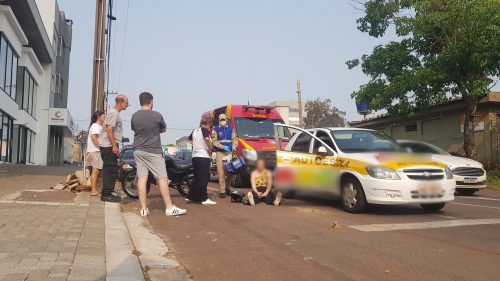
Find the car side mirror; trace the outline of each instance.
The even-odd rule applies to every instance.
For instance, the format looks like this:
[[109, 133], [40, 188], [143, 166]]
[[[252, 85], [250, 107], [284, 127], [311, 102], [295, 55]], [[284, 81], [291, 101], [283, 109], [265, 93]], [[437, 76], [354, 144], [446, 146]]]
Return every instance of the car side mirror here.
[[327, 150], [324, 146], [320, 146], [318, 149], [318, 154], [324, 156], [328, 155], [328, 151]]

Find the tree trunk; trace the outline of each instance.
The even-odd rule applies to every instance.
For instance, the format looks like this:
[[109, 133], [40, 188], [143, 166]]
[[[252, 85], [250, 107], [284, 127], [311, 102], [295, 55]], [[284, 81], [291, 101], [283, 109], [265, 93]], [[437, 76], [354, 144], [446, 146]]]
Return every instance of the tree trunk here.
[[480, 98], [472, 96], [465, 95], [464, 98], [466, 105], [465, 115], [464, 122], [464, 142], [463, 147], [467, 158], [476, 159], [477, 155], [476, 151], [474, 133], [474, 115], [476, 111], [479, 99]]

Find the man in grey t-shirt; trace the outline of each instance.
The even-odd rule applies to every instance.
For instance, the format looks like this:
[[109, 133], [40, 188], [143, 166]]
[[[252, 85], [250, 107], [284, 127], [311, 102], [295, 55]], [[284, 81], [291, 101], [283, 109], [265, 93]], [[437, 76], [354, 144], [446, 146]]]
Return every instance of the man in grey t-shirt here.
[[122, 121], [119, 113], [124, 110], [129, 106], [127, 97], [123, 95], [118, 95], [115, 99], [115, 105], [113, 109], [109, 110], [106, 116], [102, 131], [99, 138], [101, 157], [103, 161], [102, 175], [103, 183], [101, 201], [118, 202], [122, 199], [120, 197], [112, 194], [114, 190], [115, 185], [118, 174], [118, 164], [117, 157], [119, 150], [119, 143], [121, 143], [123, 135]]
[[184, 209], [179, 208], [172, 204], [169, 192], [168, 179], [165, 162], [161, 145], [161, 141], [160, 134], [166, 132], [166, 125], [162, 115], [158, 112], [152, 110], [153, 106], [153, 95], [147, 92], [142, 92], [139, 97], [141, 109], [133, 114], [131, 121], [131, 127], [134, 132], [134, 156], [137, 166], [137, 171], [138, 181], [137, 185], [141, 207], [140, 216], [146, 216], [150, 213], [147, 204], [147, 192], [146, 188], [149, 172], [153, 174], [159, 186], [161, 194], [166, 208], [165, 215], [170, 216], [182, 215], [188, 212]]

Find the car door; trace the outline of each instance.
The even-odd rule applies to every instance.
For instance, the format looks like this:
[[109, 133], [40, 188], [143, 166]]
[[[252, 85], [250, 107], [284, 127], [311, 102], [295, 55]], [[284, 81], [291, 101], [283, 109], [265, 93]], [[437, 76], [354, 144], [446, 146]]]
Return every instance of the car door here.
[[[275, 124], [276, 157], [277, 163], [275, 174], [275, 187], [282, 189], [295, 189], [322, 190], [335, 191], [336, 194], [339, 189], [338, 178], [339, 170], [336, 164], [337, 153], [324, 141], [314, 135], [314, 133], [294, 126], [283, 124]], [[283, 133], [291, 129], [297, 132], [289, 141]], [[290, 141], [285, 147], [282, 143]]]

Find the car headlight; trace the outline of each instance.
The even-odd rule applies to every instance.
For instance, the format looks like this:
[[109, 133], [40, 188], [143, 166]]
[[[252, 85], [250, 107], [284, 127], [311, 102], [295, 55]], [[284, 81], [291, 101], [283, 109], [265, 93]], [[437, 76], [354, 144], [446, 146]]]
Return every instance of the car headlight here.
[[258, 159], [258, 156], [256, 151], [251, 149], [242, 149], [243, 155], [244, 158], [248, 160], [255, 161]]
[[453, 179], [453, 175], [452, 170], [448, 167], [447, 166], [445, 170], [446, 178], [449, 179]]
[[122, 167], [124, 169], [132, 169], [132, 166], [126, 163], [124, 163]]
[[367, 166], [366, 169], [369, 175], [375, 178], [380, 179], [399, 180], [400, 180], [400, 178], [398, 174], [393, 170], [389, 168], [380, 166]]

